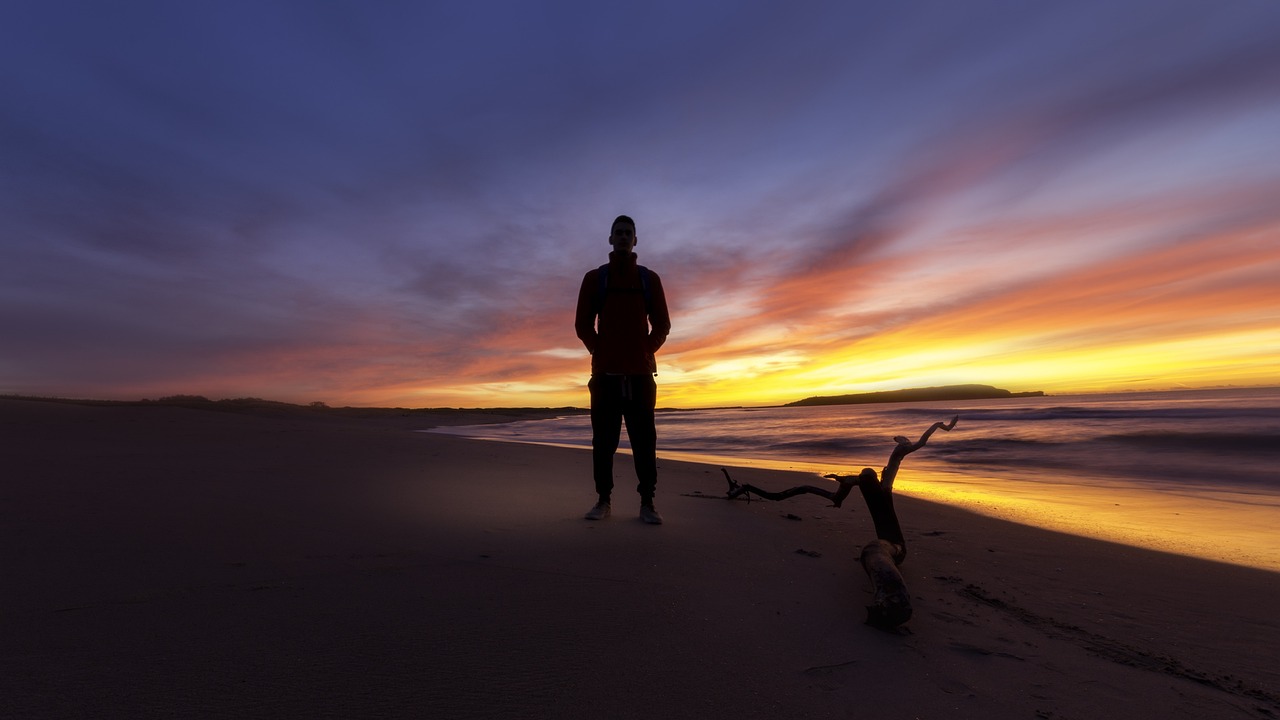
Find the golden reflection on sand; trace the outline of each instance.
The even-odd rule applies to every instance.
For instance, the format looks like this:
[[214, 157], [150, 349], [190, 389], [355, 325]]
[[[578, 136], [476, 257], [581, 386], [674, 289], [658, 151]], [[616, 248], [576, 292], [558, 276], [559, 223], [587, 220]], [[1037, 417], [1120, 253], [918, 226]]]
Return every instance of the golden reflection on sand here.
[[903, 472], [895, 489], [906, 495], [962, 507], [984, 515], [1061, 532], [1189, 556], [1280, 572], [1280, 549], [1274, 541], [1280, 507], [1272, 497], [1206, 488], [1183, 488], [1159, 493], [1144, 485], [1114, 481], [1104, 485], [1069, 485], [1069, 478], [1024, 480], [937, 471]]

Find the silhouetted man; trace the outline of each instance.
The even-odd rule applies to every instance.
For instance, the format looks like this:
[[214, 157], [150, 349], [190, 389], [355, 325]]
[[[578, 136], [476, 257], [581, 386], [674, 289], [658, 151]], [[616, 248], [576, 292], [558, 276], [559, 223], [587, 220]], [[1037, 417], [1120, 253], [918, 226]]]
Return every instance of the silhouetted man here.
[[646, 523], [661, 524], [662, 518], [653, 505], [656, 483], [656, 433], [654, 412], [656, 403], [656, 351], [662, 346], [670, 330], [670, 319], [662, 284], [657, 274], [638, 264], [633, 250], [637, 243], [635, 223], [629, 216], [618, 216], [611, 225], [609, 263], [585, 274], [579, 293], [575, 324], [576, 332], [592, 356], [590, 389], [594, 481], [599, 500], [584, 517], [596, 521], [610, 516], [613, 484], [613, 458], [618, 446], [624, 418], [631, 446], [641, 502], [640, 516]]

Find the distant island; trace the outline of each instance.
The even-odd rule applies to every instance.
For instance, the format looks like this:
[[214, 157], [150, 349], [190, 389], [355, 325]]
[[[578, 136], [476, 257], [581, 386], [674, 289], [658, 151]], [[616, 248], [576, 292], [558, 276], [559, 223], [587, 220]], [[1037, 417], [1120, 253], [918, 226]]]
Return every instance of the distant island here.
[[1015, 392], [986, 385], [972, 384], [955, 385], [873, 392], [831, 396], [816, 396], [785, 404], [784, 407], [907, 402], [946, 401], [1024, 397], [1044, 397], [1044, 391]]

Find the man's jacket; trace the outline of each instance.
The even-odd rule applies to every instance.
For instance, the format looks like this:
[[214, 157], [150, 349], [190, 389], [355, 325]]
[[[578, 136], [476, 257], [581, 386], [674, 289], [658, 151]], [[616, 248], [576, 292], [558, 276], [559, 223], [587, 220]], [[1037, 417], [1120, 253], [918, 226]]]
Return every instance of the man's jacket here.
[[642, 284], [635, 253], [621, 254], [614, 252], [609, 255], [607, 282], [603, 294], [598, 268], [585, 273], [577, 303], [575, 325], [576, 333], [592, 356], [592, 374], [618, 374], [635, 375], [656, 373], [655, 353], [664, 343], [670, 330], [670, 319], [662, 284], [657, 274], [646, 269], [646, 283]]

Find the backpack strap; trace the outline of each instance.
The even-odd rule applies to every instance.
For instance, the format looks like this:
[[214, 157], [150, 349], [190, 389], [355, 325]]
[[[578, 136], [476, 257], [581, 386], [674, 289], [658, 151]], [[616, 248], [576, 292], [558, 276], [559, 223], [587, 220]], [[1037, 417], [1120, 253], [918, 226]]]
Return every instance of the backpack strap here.
[[608, 274], [609, 264], [607, 263], [598, 268], [598, 289], [595, 298], [595, 303], [594, 310], [597, 315], [602, 310], [608, 286]]
[[643, 296], [645, 305], [646, 313], [652, 312], [652, 301], [649, 277], [649, 272], [647, 268], [643, 266], [637, 266]]

